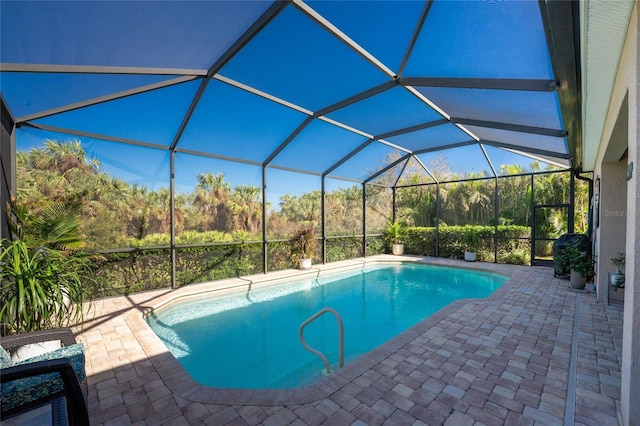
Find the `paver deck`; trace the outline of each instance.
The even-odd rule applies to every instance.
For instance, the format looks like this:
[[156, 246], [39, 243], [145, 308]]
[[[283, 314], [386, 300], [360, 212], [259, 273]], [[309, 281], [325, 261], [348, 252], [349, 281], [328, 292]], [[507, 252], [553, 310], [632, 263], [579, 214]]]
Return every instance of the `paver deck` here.
[[[316, 385], [295, 390], [273, 391], [215, 389], [195, 383], [145, 324], [142, 315], [179, 295], [196, 294], [247, 281], [236, 280], [192, 286], [171, 292], [166, 290], [102, 300], [95, 303], [78, 339], [86, 345], [91, 425], [169, 425], [192, 424], [231, 425], [465, 425], [564, 425], [617, 425], [619, 418], [622, 306], [597, 303], [593, 293], [568, 289], [568, 281], [554, 278], [552, 268], [475, 263], [429, 258], [407, 260], [490, 270], [508, 275], [512, 278], [489, 298], [461, 300], [452, 304]], [[365, 262], [361, 259], [342, 264], [322, 265], [321, 269]], [[268, 276], [281, 277], [292, 271], [285, 271]], [[392, 257], [375, 257], [382, 261]]]

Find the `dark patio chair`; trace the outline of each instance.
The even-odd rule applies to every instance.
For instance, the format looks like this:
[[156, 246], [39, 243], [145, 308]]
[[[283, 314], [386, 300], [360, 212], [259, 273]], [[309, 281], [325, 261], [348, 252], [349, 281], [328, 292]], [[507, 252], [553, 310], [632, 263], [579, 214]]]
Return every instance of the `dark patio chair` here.
[[[71, 330], [67, 328], [58, 329], [44, 330], [2, 337], [0, 355], [1, 418], [5, 420], [50, 404], [53, 418], [66, 418], [68, 424], [89, 425], [87, 405], [88, 391], [85, 369], [84, 346], [77, 343]], [[16, 362], [12, 362], [10, 356], [17, 348], [29, 344], [52, 340], [61, 340], [62, 348]]]

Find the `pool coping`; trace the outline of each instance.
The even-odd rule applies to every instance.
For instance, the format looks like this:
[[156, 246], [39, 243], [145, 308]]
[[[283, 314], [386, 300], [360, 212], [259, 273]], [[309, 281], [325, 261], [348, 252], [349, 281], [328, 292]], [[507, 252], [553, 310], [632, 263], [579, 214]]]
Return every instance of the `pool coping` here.
[[[319, 265], [307, 271], [287, 270], [279, 273], [239, 278], [186, 286], [165, 294], [157, 299], [152, 306], [146, 306], [143, 311], [129, 311], [124, 318], [133, 334], [154, 366], [166, 386], [176, 395], [193, 402], [236, 405], [292, 405], [311, 403], [327, 397], [375, 366], [446, 318], [452, 312], [469, 303], [492, 303], [503, 298], [515, 283], [509, 271], [495, 270], [494, 264], [449, 262], [445, 259], [414, 256], [375, 256], [377, 257]], [[395, 263], [418, 263], [463, 268], [506, 275], [510, 279], [486, 298], [471, 298], [458, 300], [448, 305], [364, 355], [346, 365], [341, 369], [313, 384], [290, 389], [265, 389], [219, 388], [204, 385], [195, 381], [146, 323], [145, 318], [154, 310], [180, 299], [190, 298], [209, 293], [222, 294], [249, 290], [254, 286], [259, 287], [279, 284], [287, 281], [368, 266]]]

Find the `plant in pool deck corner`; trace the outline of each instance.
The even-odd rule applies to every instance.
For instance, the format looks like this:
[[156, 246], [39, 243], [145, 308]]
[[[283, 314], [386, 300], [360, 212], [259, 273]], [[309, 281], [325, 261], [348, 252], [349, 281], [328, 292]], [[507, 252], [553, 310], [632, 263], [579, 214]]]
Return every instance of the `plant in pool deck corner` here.
[[21, 206], [12, 198], [7, 208], [8, 228], [12, 231], [13, 240], [6, 239], [0, 240], [0, 331], [3, 335], [71, 325], [82, 321], [84, 313], [82, 309], [86, 293], [84, 284], [93, 280], [93, 274], [88, 261], [90, 256], [77, 250], [83, 246], [83, 239], [80, 229], [80, 205], [76, 203], [67, 204], [59, 203], [44, 204], [36, 214]]
[[392, 247], [392, 253], [395, 255], [402, 255], [404, 251], [404, 242], [408, 236], [408, 227], [406, 221], [402, 220], [398, 220], [394, 221], [388, 221], [386, 232], [386, 239], [388, 240], [388, 244]]
[[3, 239], [0, 255], [0, 321], [3, 335], [67, 326], [77, 323], [83, 319], [83, 311], [82, 306], [85, 299], [85, 292], [82, 277], [91, 275], [88, 264], [81, 258], [45, 247], [31, 249], [21, 240], [12, 241]]
[[478, 250], [480, 243], [480, 237], [477, 231], [473, 227], [469, 226], [463, 230], [462, 240], [465, 247], [465, 252], [464, 257], [466, 261], [476, 261], [476, 253]]
[[307, 269], [311, 267], [311, 259], [316, 255], [317, 249], [317, 241], [314, 229], [310, 226], [302, 226], [296, 230], [290, 241], [294, 252], [293, 255], [300, 263], [302, 269]]
[[620, 252], [614, 257], [610, 259], [612, 264], [616, 267], [616, 272], [611, 275], [611, 284], [616, 290], [619, 288], [624, 288], [625, 281], [625, 277], [624, 270], [626, 261], [624, 252]]
[[580, 243], [577, 241], [566, 246], [560, 255], [560, 261], [563, 265], [567, 265], [567, 269], [571, 270], [570, 280], [572, 288], [584, 288], [585, 283], [593, 278], [595, 274], [594, 267], [595, 262], [590, 254], [582, 250]]

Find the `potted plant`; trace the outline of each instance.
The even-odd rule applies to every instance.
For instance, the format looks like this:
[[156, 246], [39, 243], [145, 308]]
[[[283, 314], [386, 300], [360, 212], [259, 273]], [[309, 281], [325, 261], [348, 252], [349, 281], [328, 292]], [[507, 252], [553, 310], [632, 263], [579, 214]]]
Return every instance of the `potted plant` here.
[[584, 289], [587, 281], [593, 278], [594, 274], [594, 262], [591, 255], [581, 249], [580, 244], [577, 242], [567, 246], [562, 253], [563, 258], [570, 271], [570, 284], [573, 289]]
[[480, 238], [476, 230], [469, 226], [464, 228], [462, 237], [463, 243], [465, 247], [464, 258], [465, 261], [469, 261], [472, 262], [477, 260], [476, 252], [480, 243]]
[[404, 252], [404, 241], [408, 235], [408, 231], [406, 222], [402, 220], [396, 221], [389, 221], [387, 228], [387, 237], [389, 240], [392, 247], [392, 253], [395, 255], [402, 255]]
[[624, 267], [625, 269], [625, 253], [621, 252], [611, 259], [611, 263], [616, 267], [616, 272], [611, 275], [611, 285], [616, 289], [620, 288], [624, 288], [625, 280]]
[[312, 259], [315, 255], [317, 250], [317, 241], [314, 229], [310, 226], [304, 226], [299, 228], [294, 234], [291, 240], [295, 253], [294, 256], [298, 259], [301, 269], [309, 269], [312, 265]]

